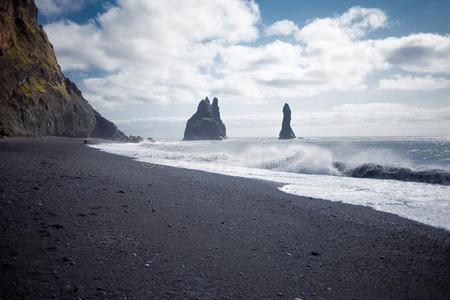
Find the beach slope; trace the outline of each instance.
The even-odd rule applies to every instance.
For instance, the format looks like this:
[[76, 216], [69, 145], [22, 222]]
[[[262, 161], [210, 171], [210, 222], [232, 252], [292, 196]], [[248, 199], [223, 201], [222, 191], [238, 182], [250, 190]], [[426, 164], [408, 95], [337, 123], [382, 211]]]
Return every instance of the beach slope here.
[[450, 295], [450, 233], [368, 208], [288, 195], [277, 190], [277, 184], [208, 173], [140, 163], [127, 158], [106, 153], [84, 146], [79, 139], [53, 138], [9, 138], [0, 140], [0, 263], [0, 299], [83, 299], [87, 298], [122, 299], [266, 299], [270, 298], [291, 299], [447, 299]]

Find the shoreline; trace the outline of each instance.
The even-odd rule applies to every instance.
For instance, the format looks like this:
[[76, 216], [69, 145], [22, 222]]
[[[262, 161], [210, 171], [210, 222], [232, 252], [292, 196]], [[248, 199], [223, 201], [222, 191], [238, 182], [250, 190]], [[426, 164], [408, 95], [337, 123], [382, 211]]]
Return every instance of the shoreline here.
[[[204, 141], [199, 144], [184, 142], [139, 143], [135, 144], [105, 143], [89, 146], [108, 153], [125, 156], [144, 164], [159, 164], [179, 168], [203, 171], [242, 178], [258, 179], [279, 184], [278, 189], [283, 192], [299, 196], [349, 204], [367, 206], [379, 211], [390, 213], [424, 224], [450, 231], [450, 202], [447, 201], [450, 194], [450, 171], [432, 168], [426, 169], [387, 164], [362, 162], [353, 164], [342, 160], [341, 166], [352, 165], [351, 169], [343, 166], [343, 170], [336, 169], [333, 151], [318, 145], [308, 145], [289, 142], [287, 150], [280, 147], [284, 142], [267, 141], [271, 151], [266, 152], [265, 148], [260, 148], [259, 139], [250, 138], [243, 143], [232, 141], [225, 142]], [[358, 175], [354, 176], [348, 175], [349, 170], [357, 170]], [[243, 147], [242, 153], [237, 154], [233, 151], [238, 147]], [[397, 179], [379, 177], [399, 177]], [[431, 184], [440, 180], [441, 184]], [[322, 159], [331, 156], [332, 160]], [[297, 173], [296, 169], [304, 169]], [[199, 151], [194, 151], [198, 147]]]
[[129, 158], [100, 151], [83, 145], [83, 139], [43, 137], [39, 138], [8, 138], [0, 140], [2, 157], [0, 178], [2, 239], [0, 243], [2, 280], [0, 298], [10, 299], [29, 298], [153, 298], [283, 298], [290, 299], [356, 298], [375, 299], [414, 298], [446, 298], [450, 293], [450, 232], [369, 208], [291, 195], [277, 190], [280, 184], [254, 179], [246, 179], [193, 170], [139, 163]]

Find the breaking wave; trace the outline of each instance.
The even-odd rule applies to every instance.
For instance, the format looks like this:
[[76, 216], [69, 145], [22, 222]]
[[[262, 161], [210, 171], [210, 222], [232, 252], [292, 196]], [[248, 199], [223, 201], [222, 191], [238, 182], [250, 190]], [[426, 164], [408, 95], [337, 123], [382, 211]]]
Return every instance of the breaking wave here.
[[302, 143], [293, 143], [275, 142], [269, 143], [267, 147], [260, 147], [257, 143], [233, 142], [205, 142], [146, 142], [136, 145], [136, 156], [143, 157], [148, 161], [161, 162], [171, 162], [192, 164], [199, 168], [205, 167], [218, 169], [231, 167], [244, 167], [300, 174], [325, 175], [375, 179], [384, 179], [444, 185], [450, 185], [450, 171], [429, 165], [416, 166], [409, 158], [397, 153], [396, 149], [376, 148], [368, 148], [358, 149], [350, 148], [343, 151], [339, 148], [330, 149], [321, 145]]
[[391, 213], [434, 226], [450, 230], [450, 138], [411, 138], [385, 139], [370, 138], [354, 140], [350, 138], [279, 141], [275, 139], [261, 141], [254, 139], [228, 139], [224, 141], [203, 141], [187, 142], [173, 141], [145, 142], [137, 144], [107, 144], [91, 145], [91, 147], [114, 153], [131, 157], [143, 163], [145, 167], [156, 164], [199, 170], [233, 176], [266, 180], [282, 184], [281, 191], [297, 195], [371, 207], [375, 209]]
[[380, 165], [371, 163], [367, 163], [354, 167], [347, 167], [345, 163], [335, 162], [334, 165], [343, 175], [358, 178], [387, 179], [405, 181], [428, 183], [433, 184], [450, 185], [450, 172], [441, 169], [415, 170], [410, 168], [385, 165]]
[[276, 148], [258, 152], [252, 154], [253, 159], [243, 161], [249, 161], [245, 166], [285, 172], [305, 174], [335, 175], [339, 175], [339, 172], [333, 164], [333, 153], [325, 148], [309, 145], [304, 146], [294, 146], [286, 147], [283, 149]]
[[[418, 170], [411, 167], [392, 165], [393, 161], [399, 162], [400, 158], [392, 159], [388, 158], [388, 153], [384, 150], [376, 151], [372, 150], [358, 153], [347, 162], [335, 161], [333, 153], [330, 151], [321, 147], [311, 146], [297, 146], [295, 147], [289, 147], [282, 151], [267, 152], [259, 156], [259, 161], [247, 165], [247, 166], [286, 172], [305, 174], [344, 176], [359, 178], [382, 179], [427, 183], [431, 184], [450, 185], [450, 171], [436, 168]], [[389, 163], [376, 163], [382, 160], [381, 157]], [[406, 160], [402, 160], [404, 164], [410, 164]], [[366, 163], [362, 158], [366, 158]]]

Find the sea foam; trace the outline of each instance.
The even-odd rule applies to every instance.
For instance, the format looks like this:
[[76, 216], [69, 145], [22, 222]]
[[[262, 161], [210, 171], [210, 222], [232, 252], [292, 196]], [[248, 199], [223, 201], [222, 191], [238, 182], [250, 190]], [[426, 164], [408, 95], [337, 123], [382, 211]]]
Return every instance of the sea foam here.
[[[171, 141], [145, 142], [138, 144], [123, 144], [111, 143], [91, 146], [104, 151], [131, 157], [140, 162], [207, 171], [232, 176], [261, 179], [281, 183], [280, 191], [292, 194], [372, 207], [377, 210], [391, 213], [426, 224], [450, 230], [450, 188], [445, 181], [449, 173], [448, 169], [449, 159], [440, 146], [446, 147], [449, 140], [440, 141], [436, 149], [434, 140], [389, 140], [385, 141], [371, 140], [326, 143], [326, 141], [280, 141], [272, 139], [262, 141], [258, 139], [231, 139], [223, 141], [203, 141], [187, 142]], [[437, 177], [437, 184], [430, 184], [425, 182], [433, 182]], [[353, 178], [355, 177], [373, 177], [371, 178]], [[416, 174], [426, 174], [421, 177]]]

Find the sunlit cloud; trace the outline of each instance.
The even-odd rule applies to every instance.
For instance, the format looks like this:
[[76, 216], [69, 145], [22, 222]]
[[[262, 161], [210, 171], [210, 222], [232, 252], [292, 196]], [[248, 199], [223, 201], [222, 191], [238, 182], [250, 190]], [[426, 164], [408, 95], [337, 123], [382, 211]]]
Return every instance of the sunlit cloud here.
[[[347, 93], [403, 91], [435, 91], [448, 88], [450, 69], [450, 38], [449, 34], [421, 33], [373, 38], [370, 34], [382, 28], [389, 30], [390, 20], [383, 10], [376, 8], [352, 7], [340, 14], [310, 20], [303, 24], [296, 24], [293, 20], [284, 19], [265, 26], [257, 2], [236, 0], [224, 1], [185, 1], [121, 0], [109, 7], [94, 20], [81, 23], [65, 20], [47, 24], [45, 29], [54, 45], [60, 65], [66, 71], [84, 73], [79, 83], [84, 95], [98, 109], [109, 112], [116, 112], [133, 107], [147, 106], [151, 108], [163, 106], [195, 107], [196, 103], [206, 95], [217, 96], [228, 104], [238, 104], [244, 110], [252, 110], [252, 105], [272, 105], [282, 100], [311, 99], [329, 93]], [[191, 112], [183, 111], [167, 117], [184, 118]], [[349, 100], [341, 99], [333, 107], [346, 104]], [[148, 119], [147, 122], [162, 124], [164, 120]], [[316, 110], [316, 117], [327, 117]], [[130, 115], [122, 120], [137, 119]]]

